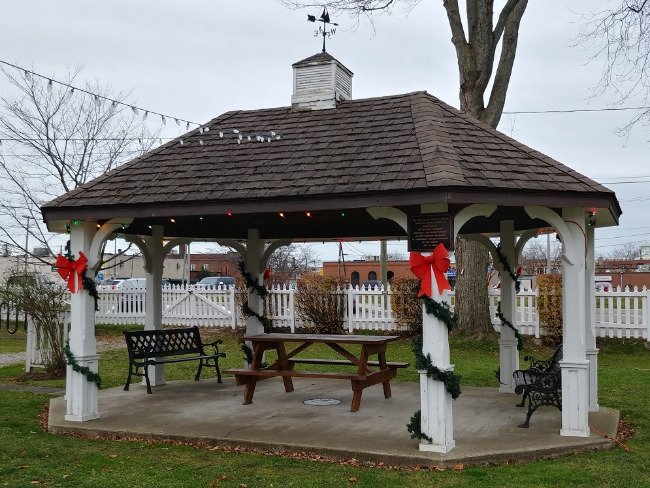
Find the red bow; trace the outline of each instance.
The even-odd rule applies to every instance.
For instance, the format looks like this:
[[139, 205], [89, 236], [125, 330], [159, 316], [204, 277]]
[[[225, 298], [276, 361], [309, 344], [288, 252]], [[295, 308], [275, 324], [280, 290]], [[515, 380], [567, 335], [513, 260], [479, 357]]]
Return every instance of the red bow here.
[[421, 286], [418, 297], [425, 295], [432, 297], [431, 271], [432, 269], [435, 276], [439, 294], [442, 294], [444, 290], [451, 288], [445, 275], [446, 271], [449, 269], [450, 263], [447, 250], [441, 242], [430, 256], [424, 256], [416, 252], [411, 252], [409, 259], [410, 270], [421, 280]]
[[[87, 269], [87, 259], [81, 250], [79, 253], [79, 259], [72, 261], [62, 255], [58, 255], [55, 265], [58, 269], [59, 274], [68, 284], [68, 288], [72, 293], [76, 293], [80, 288], [82, 281], [84, 271]], [[75, 275], [77, 279], [75, 282]]]

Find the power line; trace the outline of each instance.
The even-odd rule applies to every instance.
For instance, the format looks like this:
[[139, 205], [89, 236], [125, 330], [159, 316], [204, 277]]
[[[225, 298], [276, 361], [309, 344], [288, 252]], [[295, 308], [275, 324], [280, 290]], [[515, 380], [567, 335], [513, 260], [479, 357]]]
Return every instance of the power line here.
[[573, 113], [596, 112], [606, 112], [625, 111], [646, 110], [650, 110], [650, 106], [639, 106], [637, 107], [613, 107], [574, 109], [553, 109], [532, 111], [534, 110], [526, 111], [503, 111], [503, 114], [511, 115], [526, 114], [552, 114]]
[[142, 108], [135, 105], [130, 104], [102, 95], [90, 91], [52, 78], [16, 65], [0, 59], [0, 64], [2, 64], [24, 73], [27, 78], [34, 76], [47, 81], [49, 88], [55, 83], [68, 88], [71, 94], [75, 92], [84, 93], [93, 97], [96, 101], [103, 100], [110, 102], [112, 106], [120, 105], [131, 109], [134, 113], [143, 112], [143, 117], [146, 118], [148, 114], [156, 115], [161, 117], [161, 121], [165, 124], [167, 119], [174, 120], [179, 127], [181, 122], [186, 123], [186, 129], [189, 129], [190, 124], [200, 126], [201, 124], [178, 117], [175, 117], [151, 110]]

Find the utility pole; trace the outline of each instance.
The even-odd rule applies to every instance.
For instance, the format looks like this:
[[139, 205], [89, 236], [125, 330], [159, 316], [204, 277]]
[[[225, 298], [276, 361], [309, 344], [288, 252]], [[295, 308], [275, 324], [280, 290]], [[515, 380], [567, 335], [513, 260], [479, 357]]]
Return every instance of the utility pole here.
[[22, 217], [27, 219], [27, 223], [25, 229], [26, 229], [25, 248], [24, 272], [26, 274], [27, 272], [27, 267], [28, 253], [29, 231], [29, 224], [31, 216], [29, 215], [22, 215], [24, 216]]
[[385, 291], [387, 289], [388, 280], [387, 277], [387, 241], [384, 239], [380, 241], [380, 269], [381, 281]]
[[547, 238], [547, 242], [546, 257], [547, 262], [546, 267], [546, 273], [549, 274], [551, 273], [551, 246], [550, 233], [546, 234]]

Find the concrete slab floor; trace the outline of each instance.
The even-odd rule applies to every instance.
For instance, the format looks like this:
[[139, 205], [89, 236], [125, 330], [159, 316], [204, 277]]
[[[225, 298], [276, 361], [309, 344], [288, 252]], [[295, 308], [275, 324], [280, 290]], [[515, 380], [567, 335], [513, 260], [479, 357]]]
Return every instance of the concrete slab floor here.
[[[285, 393], [281, 379], [275, 378], [258, 383], [252, 405], [242, 405], [243, 387], [237, 386], [232, 378], [226, 378], [222, 385], [211, 379], [198, 381], [176, 381], [154, 388], [154, 394], [148, 395], [142, 385], [132, 385], [129, 392], [116, 388], [99, 391], [99, 406], [101, 418], [81, 423], [64, 421], [65, 403], [63, 398], [51, 399], [48, 428], [55, 433], [71, 432], [89, 436], [129, 436], [202, 441], [211, 444], [277, 450], [298, 450], [366, 461], [382, 461], [388, 465], [442, 465], [517, 462], [612, 446], [613, 442], [594, 433], [588, 438], [560, 437], [559, 432], [561, 420], [559, 411], [552, 407], [542, 407], [533, 415], [529, 430], [516, 427], [525, 419], [526, 409], [514, 407], [519, 398], [513, 394], [502, 394], [495, 388], [463, 387], [463, 393], [454, 403], [454, 436], [457, 446], [446, 454], [419, 451], [417, 441], [410, 439], [406, 425], [414, 411], [419, 410], [419, 383], [391, 382], [392, 398], [384, 400], [381, 384], [364, 390], [360, 411], [353, 413], [349, 411], [352, 394], [349, 382], [332, 380], [294, 379], [295, 392]], [[600, 411], [589, 415], [590, 426], [611, 437], [616, 437], [619, 411], [602, 407]], [[339, 405], [307, 406], [302, 401], [314, 398], [330, 398], [342, 400]]]

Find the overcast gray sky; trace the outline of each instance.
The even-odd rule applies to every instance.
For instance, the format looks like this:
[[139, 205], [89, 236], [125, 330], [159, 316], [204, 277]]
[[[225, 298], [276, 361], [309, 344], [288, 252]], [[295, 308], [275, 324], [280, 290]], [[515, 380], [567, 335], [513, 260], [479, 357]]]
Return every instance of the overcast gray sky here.
[[[232, 1], [110, 0], [90, 2], [86, 0], [0, 0], [3, 14], [0, 18], [0, 58], [52, 76], [62, 76], [68, 66], [84, 66], [80, 80], [97, 80], [117, 90], [131, 91], [133, 101], [142, 107], [202, 123], [227, 110], [285, 106], [291, 102], [292, 63], [320, 51], [320, 39], [313, 37], [314, 24], [306, 22], [306, 12], [319, 14], [318, 8], [294, 12], [271, 0]], [[328, 51], [354, 72], [353, 98], [362, 98], [424, 90], [458, 107], [458, 75], [450, 35], [441, 0], [423, 0], [412, 12], [376, 16], [374, 26], [362, 21], [358, 26], [351, 18], [339, 17], [340, 28], [328, 44]], [[517, 57], [505, 111], [608, 107], [616, 102], [609, 94], [592, 97], [601, 67], [599, 63], [585, 64], [590, 53], [571, 44], [579, 30], [582, 14], [605, 8], [607, 1], [532, 0], [523, 19]], [[633, 116], [632, 112], [601, 112], [597, 113], [504, 116], [498, 129], [600, 182], [620, 181], [624, 177], [650, 175], [649, 161], [650, 137], [647, 126], [637, 126], [625, 139], [616, 133]], [[628, 241], [650, 240], [650, 183], [607, 185], [616, 191], [624, 212], [619, 227], [597, 232], [597, 254], [606, 253], [612, 246]], [[377, 243], [357, 244], [346, 249], [352, 259], [364, 253], [379, 254]], [[333, 245], [318, 249], [324, 258], [337, 258]], [[643, 103], [639, 99], [626, 102], [629, 107]]]

